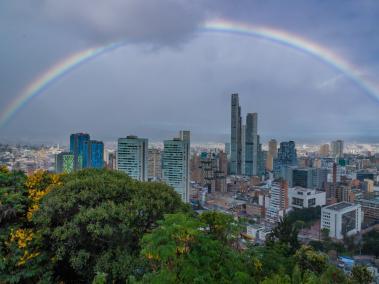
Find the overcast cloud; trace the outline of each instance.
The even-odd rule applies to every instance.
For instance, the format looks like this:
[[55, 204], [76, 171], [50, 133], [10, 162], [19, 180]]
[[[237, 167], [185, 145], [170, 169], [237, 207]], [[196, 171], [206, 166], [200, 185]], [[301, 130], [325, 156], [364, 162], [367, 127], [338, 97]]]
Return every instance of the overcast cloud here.
[[62, 79], [19, 111], [0, 132], [0, 140], [66, 142], [70, 132], [87, 131], [96, 139], [111, 141], [131, 133], [157, 141], [171, 137], [180, 129], [191, 129], [195, 141], [224, 141], [228, 139], [230, 123], [230, 93], [239, 92], [244, 116], [248, 112], [259, 112], [259, 129], [264, 141], [270, 138], [324, 141], [341, 137], [345, 139], [379, 141], [379, 99], [373, 100], [343, 75], [313, 58], [294, 50], [265, 41], [234, 35], [200, 33], [198, 28], [205, 20], [217, 17], [280, 29], [299, 35], [331, 49], [359, 68], [367, 78], [379, 83], [379, 3], [375, 1], [247, 1], [123, 0], [82, 0], [46, 1], [5, 0], [0, 2], [0, 111], [21, 92], [24, 87], [52, 65], [70, 54], [95, 45], [100, 45], [126, 38], [130, 44], [81, 67]]

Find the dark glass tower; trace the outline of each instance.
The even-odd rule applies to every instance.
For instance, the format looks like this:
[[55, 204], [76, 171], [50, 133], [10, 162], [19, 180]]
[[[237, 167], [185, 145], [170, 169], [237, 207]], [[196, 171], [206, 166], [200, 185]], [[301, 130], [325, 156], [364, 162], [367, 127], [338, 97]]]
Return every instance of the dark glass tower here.
[[99, 168], [99, 169], [104, 167], [104, 143], [100, 141], [90, 140], [85, 142], [84, 141], [83, 162], [83, 168]]
[[70, 152], [73, 153], [74, 157], [74, 170], [79, 170], [83, 168], [84, 144], [90, 140], [90, 135], [85, 133], [77, 133], [75, 134], [71, 134], [70, 139]]
[[258, 159], [259, 141], [257, 132], [257, 123], [258, 117], [257, 113], [248, 113], [246, 117], [246, 134], [245, 139], [246, 139], [245, 172], [246, 176], [253, 176], [258, 175]]
[[278, 153], [277, 157], [274, 162], [274, 170], [275, 174], [280, 176], [283, 167], [292, 167], [297, 166], [297, 154], [294, 141], [289, 141], [287, 142], [281, 142], [278, 151]]
[[241, 109], [239, 103], [239, 99], [238, 94], [232, 94], [231, 97], [231, 141], [230, 170], [230, 174], [235, 175], [240, 175], [242, 172], [241, 168], [242, 164], [242, 140], [241, 133], [242, 129], [241, 120]]

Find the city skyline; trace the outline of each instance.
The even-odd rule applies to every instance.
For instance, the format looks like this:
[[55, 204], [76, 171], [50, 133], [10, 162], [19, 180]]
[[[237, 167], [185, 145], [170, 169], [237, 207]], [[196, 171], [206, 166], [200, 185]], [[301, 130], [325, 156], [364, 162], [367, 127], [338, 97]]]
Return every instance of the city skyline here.
[[[378, 106], [374, 91], [364, 90], [365, 82], [373, 82], [374, 87], [378, 79], [378, 62], [375, 56], [379, 43], [374, 34], [379, 4], [373, 1], [324, 3], [292, 1], [281, 7], [281, 13], [274, 12], [275, 2], [256, 3], [242, 0], [237, 6], [222, 0], [216, 5], [210, 0], [198, 5], [175, 1], [163, 1], [158, 4], [141, 5], [136, 1], [125, 1], [120, 10], [115, 1], [110, 1], [106, 7], [91, 5], [86, 1], [75, 1], [75, 14], [70, 1], [58, 4], [28, 5], [20, 1], [1, 2], [0, 34], [8, 40], [2, 51], [4, 61], [1, 67], [2, 78], [0, 104], [0, 116], [4, 116], [10, 104], [19, 98], [25, 88], [45, 74], [52, 76], [43, 92], [37, 94], [12, 115], [0, 129], [2, 142], [37, 141], [64, 142], [67, 133], [86, 131], [105, 141], [114, 141], [120, 136], [131, 133], [157, 141], [174, 135], [178, 129], [191, 129], [193, 141], [214, 141], [223, 142], [228, 140], [228, 102], [230, 93], [239, 93], [244, 108], [259, 113], [261, 142], [265, 142], [269, 139], [327, 141], [338, 139], [367, 142], [378, 141]], [[75, 63], [73, 70], [62, 76], [45, 73], [60, 62], [64, 65], [70, 56], [87, 50], [91, 47], [103, 46], [127, 38], [128, 44], [84, 64]], [[326, 51], [336, 54], [353, 67], [344, 72], [332, 68], [330, 62], [341, 62], [331, 57], [325, 65]], [[238, 35], [246, 26], [246, 34], [256, 32], [262, 26], [262, 37]], [[145, 22], [134, 15], [155, 15]], [[313, 58], [309, 50], [316, 46], [322, 47]], [[38, 38], [49, 38], [49, 46], [42, 42]], [[318, 19], [319, 27], [315, 28], [311, 19]], [[178, 12], [165, 17], [167, 9]], [[208, 32], [202, 30], [205, 23], [210, 27]], [[356, 78], [356, 83], [349, 78], [349, 74]], [[229, 34], [222, 27], [229, 27]], [[274, 41], [282, 38], [282, 43]]]

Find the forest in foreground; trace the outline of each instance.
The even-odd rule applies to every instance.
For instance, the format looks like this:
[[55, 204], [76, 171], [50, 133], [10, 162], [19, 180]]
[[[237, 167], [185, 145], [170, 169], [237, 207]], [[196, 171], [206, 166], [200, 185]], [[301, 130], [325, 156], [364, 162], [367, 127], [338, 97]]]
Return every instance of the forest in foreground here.
[[356, 265], [349, 277], [330, 263], [326, 254], [310, 246], [300, 244], [297, 239], [298, 229], [286, 218], [280, 222], [270, 235], [265, 245], [241, 247], [240, 234], [243, 229], [239, 221], [232, 216], [212, 211], [197, 214], [188, 205], [183, 203], [173, 189], [163, 183], [153, 182], [139, 182], [118, 171], [88, 169], [69, 174], [59, 175], [40, 170], [29, 176], [0, 167], [0, 283], [189, 283], [281, 283], [285, 284], [316, 283], [371, 283], [371, 276], [365, 267]]

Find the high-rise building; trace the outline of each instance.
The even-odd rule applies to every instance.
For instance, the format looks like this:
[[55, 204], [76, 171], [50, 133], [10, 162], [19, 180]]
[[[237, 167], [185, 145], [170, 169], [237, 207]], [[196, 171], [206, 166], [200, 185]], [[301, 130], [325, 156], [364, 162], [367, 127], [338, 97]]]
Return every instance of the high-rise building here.
[[328, 157], [330, 152], [329, 144], [323, 144], [322, 146], [321, 144], [319, 151], [319, 155], [322, 157]]
[[241, 156], [241, 174], [244, 175], [245, 175], [246, 171], [245, 169], [246, 165], [245, 160], [246, 162], [246, 125], [242, 125], [241, 132], [241, 143], [242, 147]]
[[287, 210], [289, 206], [288, 195], [288, 185], [287, 181], [283, 180], [279, 181], [281, 182], [277, 182], [273, 183], [270, 189], [270, 199], [267, 214], [268, 221], [273, 222], [278, 222], [279, 218], [283, 217]]
[[324, 168], [303, 168], [299, 169], [294, 169], [292, 175], [293, 180], [292, 185], [293, 186], [298, 186], [306, 188], [315, 189], [326, 190], [326, 186], [327, 180], [328, 170]]
[[267, 157], [267, 151], [263, 151], [262, 149], [262, 145], [260, 142], [260, 137], [261, 136], [257, 135], [257, 175], [259, 176], [263, 176], [265, 173], [265, 168]]
[[70, 139], [70, 152], [73, 153], [74, 157], [74, 170], [79, 170], [83, 168], [84, 143], [90, 140], [90, 138], [89, 134], [83, 133], [77, 133], [75, 134], [71, 134]]
[[148, 176], [149, 180], [160, 180], [162, 177], [162, 169], [161, 154], [161, 150], [153, 148], [148, 150]]
[[257, 131], [258, 117], [257, 113], [248, 113], [246, 117], [246, 157], [245, 161], [246, 165], [246, 171], [245, 171], [247, 176], [254, 176], [258, 175], [258, 152], [259, 144]]
[[58, 154], [57, 154], [55, 158], [55, 169], [56, 173], [70, 173], [74, 171], [74, 157], [73, 153], [69, 152], [62, 152]]
[[144, 181], [148, 181], [148, 139], [143, 138], [139, 138], [136, 136], [128, 136], [125, 138], [118, 138], [117, 161], [117, 169], [126, 173], [131, 177], [137, 180]]
[[271, 139], [268, 143], [268, 150], [266, 164], [266, 168], [270, 171], [274, 170], [273, 169], [273, 162], [277, 157], [277, 142], [275, 139]]
[[269, 139], [268, 145], [268, 149], [269, 155], [271, 155], [274, 159], [277, 158], [277, 152], [278, 154], [277, 145], [277, 140], [273, 139], [271, 139], [270, 141]]
[[203, 152], [199, 155], [195, 155], [192, 160], [194, 166], [198, 166], [192, 171], [193, 168], [191, 166], [191, 175], [194, 179], [192, 180], [200, 184], [203, 188], [207, 188], [209, 193], [217, 191], [222, 192], [226, 192], [227, 188], [226, 186], [227, 166], [227, 158], [225, 152], [219, 151], [221, 152]]
[[107, 168], [112, 170], [116, 170], [117, 168], [117, 156], [115, 152], [108, 152], [108, 156], [107, 160], [108, 160], [107, 164]]
[[97, 168], [99, 169], [104, 167], [104, 146], [103, 142], [99, 141], [91, 140], [89, 140], [84, 142], [83, 149], [83, 168]]
[[286, 142], [281, 142], [278, 151], [278, 155], [277, 157], [274, 161], [274, 170], [275, 174], [277, 177], [281, 177], [282, 168], [285, 167], [292, 167], [297, 166], [297, 154], [294, 141], [290, 141]]
[[162, 178], [168, 185], [172, 186], [175, 190], [181, 197], [184, 202], [189, 202], [189, 195], [190, 187], [189, 183], [190, 173], [190, 131], [180, 131], [180, 138], [175, 138], [171, 140], [164, 140], [164, 150], [162, 154]]
[[331, 141], [331, 148], [332, 156], [335, 157], [340, 158], [338, 157], [343, 157], [344, 146], [344, 142], [341, 140]]
[[241, 135], [242, 131], [242, 127], [241, 108], [239, 104], [239, 98], [238, 94], [232, 94], [231, 97], [231, 153], [230, 170], [230, 174], [235, 175], [240, 175], [242, 171], [242, 139]]

